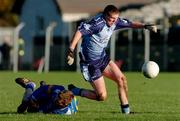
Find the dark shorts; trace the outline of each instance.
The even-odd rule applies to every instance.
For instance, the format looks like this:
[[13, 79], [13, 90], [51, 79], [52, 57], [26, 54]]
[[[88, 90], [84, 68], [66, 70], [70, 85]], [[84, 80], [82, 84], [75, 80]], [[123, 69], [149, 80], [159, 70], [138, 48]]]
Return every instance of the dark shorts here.
[[109, 63], [110, 59], [109, 56], [105, 55], [107, 56], [102, 57], [101, 59], [90, 61], [87, 62], [87, 61], [82, 60], [81, 55], [80, 58], [80, 66], [82, 74], [85, 80], [89, 82], [92, 82], [96, 80], [102, 76], [102, 73]]

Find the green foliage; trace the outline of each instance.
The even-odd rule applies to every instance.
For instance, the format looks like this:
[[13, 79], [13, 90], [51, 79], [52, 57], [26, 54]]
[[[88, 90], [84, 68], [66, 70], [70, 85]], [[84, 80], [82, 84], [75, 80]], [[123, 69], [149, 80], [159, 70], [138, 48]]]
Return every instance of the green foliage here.
[[106, 78], [106, 83], [108, 94], [108, 98], [105, 102], [100, 102], [94, 101], [79, 97], [77, 97], [79, 102], [79, 110], [77, 114], [69, 116], [57, 115], [43, 114], [39, 113], [25, 114], [17, 114], [16, 109], [20, 102], [24, 91], [21, 87], [14, 82], [15, 77], [25, 77], [34, 80], [38, 88], [39, 84], [39, 81], [44, 80], [50, 84], [60, 84], [66, 86], [71, 83], [84, 88], [92, 88], [88, 83], [84, 81], [80, 73], [70, 72], [53, 72], [46, 74], [38, 74], [34, 72], [22, 72], [15, 74], [11, 72], [0, 72], [0, 121], [176, 121], [180, 120], [180, 95], [179, 91], [180, 87], [180, 80], [179, 82], [180, 74], [178, 73], [160, 73], [158, 77], [154, 79], [147, 79], [140, 73], [125, 73], [126, 77], [127, 76], [129, 88], [129, 100], [131, 109], [135, 114], [128, 115], [124, 115], [120, 113], [119, 100], [118, 101], [117, 91], [115, 83], [107, 79]]
[[10, 27], [15, 26], [17, 25], [19, 21], [19, 17], [15, 14], [11, 12], [11, 10], [15, 2], [15, 0], [0, 0], [0, 26], [3, 27]]

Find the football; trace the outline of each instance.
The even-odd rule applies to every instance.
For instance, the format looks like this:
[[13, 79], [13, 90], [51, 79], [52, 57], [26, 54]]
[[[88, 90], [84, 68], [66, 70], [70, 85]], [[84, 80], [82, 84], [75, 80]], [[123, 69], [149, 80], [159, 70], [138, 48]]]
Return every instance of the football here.
[[144, 76], [151, 79], [157, 77], [159, 73], [159, 67], [157, 63], [153, 61], [148, 61], [144, 63], [142, 67], [142, 72]]

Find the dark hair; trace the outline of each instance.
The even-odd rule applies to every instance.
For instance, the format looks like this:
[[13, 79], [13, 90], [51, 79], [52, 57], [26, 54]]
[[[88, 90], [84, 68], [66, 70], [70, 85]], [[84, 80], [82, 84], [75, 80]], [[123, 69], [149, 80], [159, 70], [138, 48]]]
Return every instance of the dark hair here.
[[103, 14], [106, 15], [110, 15], [112, 13], [119, 13], [119, 11], [117, 7], [113, 5], [107, 5], [104, 9]]

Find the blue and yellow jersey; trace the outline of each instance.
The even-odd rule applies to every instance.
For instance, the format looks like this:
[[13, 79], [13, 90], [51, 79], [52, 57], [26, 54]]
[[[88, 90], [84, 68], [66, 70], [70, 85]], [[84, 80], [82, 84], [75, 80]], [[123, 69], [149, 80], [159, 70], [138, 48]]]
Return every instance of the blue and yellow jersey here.
[[60, 85], [44, 85], [42, 86], [41, 86], [33, 92], [33, 93], [30, 98], [30, 100], [34, 101], [34, 102], [39, 104], [39, 107], [38, 108], [39, 112], [47, 113], [64, 114], [72, 114], [77, 112], [77, 99], [75, 98], [72, 100], [71, 105], [70, 103], [67, 107], [63, 108], [59, 108], [54, 105], [54, 103], [57, 98], [59, 93], [65, 90], [65, 87]]

